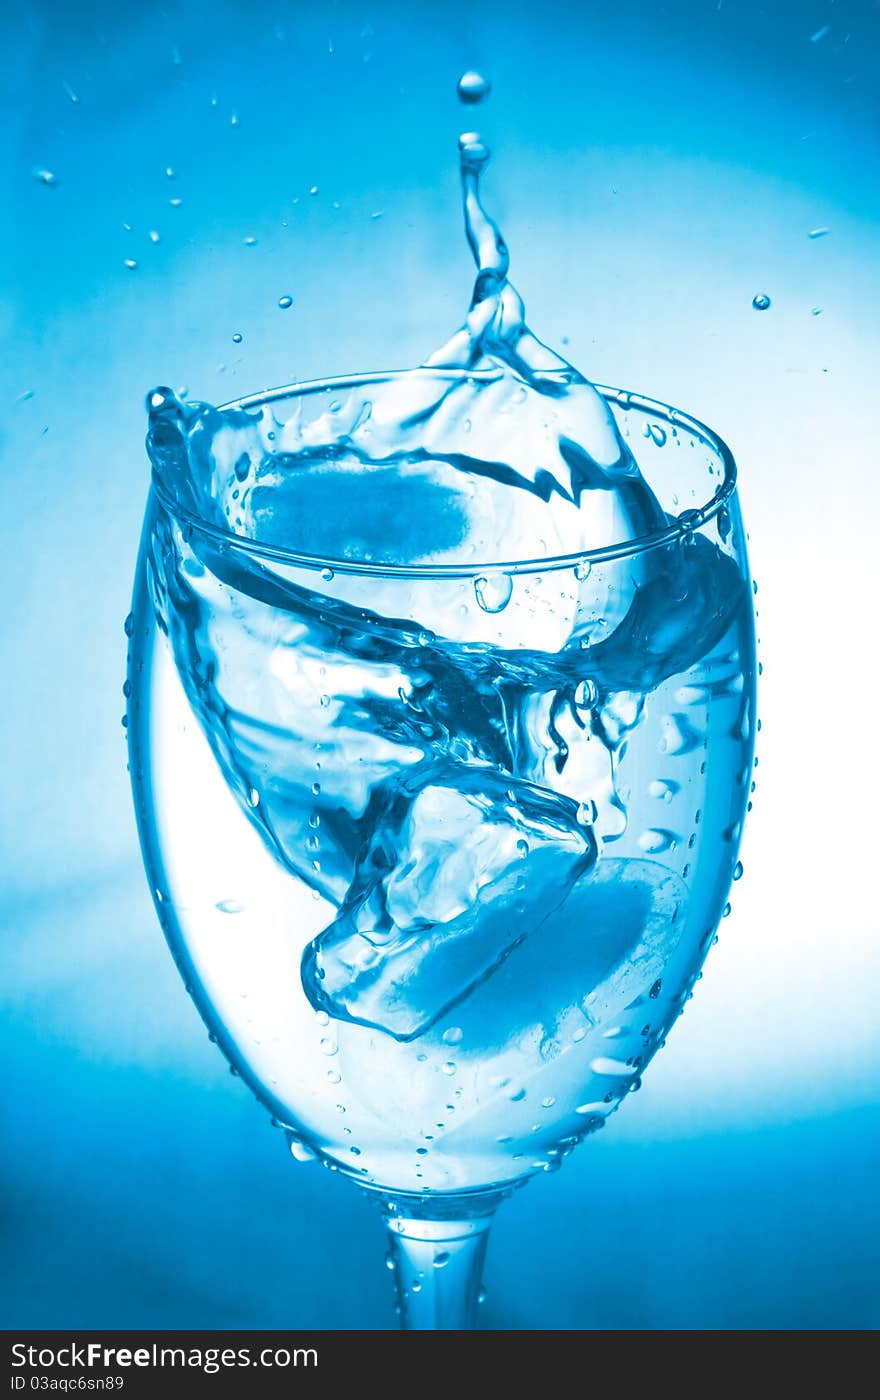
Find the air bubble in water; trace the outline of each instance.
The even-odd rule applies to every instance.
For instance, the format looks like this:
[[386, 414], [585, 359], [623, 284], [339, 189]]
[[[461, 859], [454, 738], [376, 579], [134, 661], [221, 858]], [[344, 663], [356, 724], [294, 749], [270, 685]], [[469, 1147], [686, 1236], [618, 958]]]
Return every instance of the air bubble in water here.
[[491, 89], [490, 80], [482, 74], [474, 70], [467, 70], [460, 78], [457, 85], [457, 93], [460, 100], [467, 105], [473, 105], [484, 101], [489, 94]]
[[509, 575], [503, 573], [475, 578], [474, 588], [478, 604], [483, 611], [492, 614], [501, 612], [508, 604], [512, 595], [513, 581]]
[[764, 293], [754, 295], [752, 305], [755, 310], [764, 311], [770, 308], [772, 303], [770, 297]]

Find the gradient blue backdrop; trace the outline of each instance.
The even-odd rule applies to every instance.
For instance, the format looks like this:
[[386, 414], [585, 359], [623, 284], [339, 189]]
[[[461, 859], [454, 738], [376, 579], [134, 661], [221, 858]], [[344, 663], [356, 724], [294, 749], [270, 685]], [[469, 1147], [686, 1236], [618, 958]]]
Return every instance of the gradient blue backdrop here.
[[304, 376], [416, 363], [461, 320], [472, 279], [458, 209], [455, 136], [476, 120], [456, 103], [455, 80], [467, 66], [490, 72], [495, 91], [477, 120], [496, 153], [485, 191], [505, 230], [533, 327], [592, 377], [668, 399], [713, 423], [735, 448], [753, 549], [764, 665], [759, 784], [733, 909], [696, 996], [636, 1098], [555, 1177], [536, 1182], [503, 1209], [489, 1254], [486, 1325], [501, 1328], [870, 1327], [879, 1319], [876, 1198], [878, 1029], [876, 622], [876, 392], [880, 298], [877, 85], [880, 13], [871, 0], [693, 0], [461, 5], [204, 0], [164, 6], [30, 0], [3, 8], [0, 435], [3, 477], [0, 672], [3, 1078], [0, 1225], [8, 1267], [0, 1320], [5, 1326], [392, 1326], [379, 1218], [348, 1184], [287, 1158], [281, 1140], [209, 1044], [164, 948], [140, 872], [120, 725], [124, 619], [147, 481], [142, 396], [157, 381], [215, 400]]

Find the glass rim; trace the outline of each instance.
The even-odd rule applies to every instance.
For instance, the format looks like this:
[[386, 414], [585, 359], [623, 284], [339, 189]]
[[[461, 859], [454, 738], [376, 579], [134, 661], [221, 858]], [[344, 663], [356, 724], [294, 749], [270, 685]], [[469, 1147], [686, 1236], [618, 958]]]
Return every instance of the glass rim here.
[[[215, 525], [173, 499], [165, 489], [155, 469], [151, 470], [153, 487], [164, 509], [178, 520], [224, 546], [280, 564], [317, 571], [388, 578], [439, 579], [474, 578], [489, 574], [517, 575], [560, 570], [585, 564], [594, 565], [635, 556], [656, 548], [667, 546], [689, 535], [713, 519], [731, 498], [736, 488], [737, 470], [732, 451], [720, 436], [694, 416], [639, 393], [597, 383], [593, 386], [611, 407], [640, 410], [685, 430], [715, 452], [723, 468], [723, 478], [710, 499], [701, 507], [685, 509], [665, 528], [609, 545], [562, 554], [528, 559], [406, 565], [312, 554], [262, 542]], [[324, 391], [339, 391], [410, 376], [424, 376], [492, 380], [495, 371], [425, 366], [403, 370], [379, 371], [304, 381], [246, 395], [218, 406], [218, 412], [261, 407], [285, 398], [301, 397]]]

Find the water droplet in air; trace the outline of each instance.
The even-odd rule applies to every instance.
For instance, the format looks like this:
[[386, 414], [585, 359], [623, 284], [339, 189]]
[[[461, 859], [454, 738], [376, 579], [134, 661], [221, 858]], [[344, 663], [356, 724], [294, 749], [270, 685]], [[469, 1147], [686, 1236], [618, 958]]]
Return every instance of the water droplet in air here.
[[649, 427], [650, 436], [656, 444], [661, 447], [665, 445], [667, 440], [667, 435], [665, 430], [658, 424], [651, 423]]
[[248, 235], [243, 240], [244, 246], [249, 247], [257, 246], [258, 242], [257, 238], [252, 235]]
[[474, 70], [469, 70], [460, 77], [457, 86], [457, 93], [460, 100], [467, 105], [472, 105], [482, 102], [489, 95], [491, 88], [491, 81], [482, 74]]
[[828, 227], [824, 226], [820, 226], [811, 230], [808, 234], [808, 237], [812, 240], [819, 239], [828, 235], [830, 231]]
[[242, 344], [243, 337], [241, 333], [235, 332], [232, 336], [233, 343], [238, 344]]
[[289, 309], [293, 303], [292, 297], [288, 295], [284, 295], [278, 299], [278, 307], [281, 309]]
[[770, 308], [772, 303], [770, 297], [764, 293], [754, 295], [752, 305], [755, 310], [764, 311]]
[[508, 575], [502, 573], [488, 576], [482, 576], [475, 579], [474, 586], [476, 597], [478, 604], [483, 611], [492, 614], [500, 612], [506, 607], [510, 600], [512, 593], [513, 583], [512, 578]]
[[133, 259], [124, 259], [124, 266], [129, 270], [135, 270], [137, 267], [137, 261]]
[[57, 187], [58, 183], [58, 179], [54, 172], [47, 169], [37, 168], [33, 171], [35, 180], [47, 187]]
[[236, 914], [242, 912], [243, 906], [236, 899], [227, 899], [216, 902], [216, 906], [217, 910], [226, 914]]

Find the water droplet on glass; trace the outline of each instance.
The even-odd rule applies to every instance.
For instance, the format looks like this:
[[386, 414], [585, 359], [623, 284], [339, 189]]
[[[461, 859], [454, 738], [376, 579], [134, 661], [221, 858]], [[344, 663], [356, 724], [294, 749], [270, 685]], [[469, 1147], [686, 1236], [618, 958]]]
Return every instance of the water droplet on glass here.
[[434, 1255], [433, 1264], [435, 1268], [442, 1268], [449, 1262], [450, 1254], [448, 1251], [441, 1251]]
[[590, 1062], [590, 1068], [593, 1073], [602, 1076], [607, 1076], [631, 1078], [633, 1074], [633, 1068], [623, 1061], [607, 1057], [597, 1057]]
[[316, 1154], [303, 1142], [299, 1138], [291, 1137], [289, 1140], [289, 1150], [294, 1159], [300, 1162], [310, 1162], [316, 1160]]
[[650, 436], [657, 446], [661, 447], [665, 445], [667, 440], [667, 435], [665, 430], [658, 424], [652, 423], [649, 427]]
[[457, 1026], [451, 1026], [444, 1031], [442, 1037], [443, 1042], [449, 1045], [456, 1045], [462, 1042], [463, 1036], [463, 1030]]
[[701, 745], [703, 737], [686, 716], [678, 712], [663, 717], [661, 724], [661, 737], [659, 745], [659, 752], [673, 756], [680, 756], [693, 751]]
[[457, 93], [460, 100], [467, 105], [473, 105], [484, 101], [490, 93], [491, 83], [487, 77], [475, 70], [468, 70], [459, 78], [457, 86]]
[[744, 869], [743, 865], [741, 861], [737, 861], [733, 871], [733, 875], [732, 877], [734, 881], [738, 881], [742, 877]]
[[772, 303], [770, 297], [764, 293], [754, 295], [752, 305], [755, 310], [764, 311], [770, 308]]
[[581, 560], [575, 564], [574, 569], [575, 578], [580, 581], [585, 580], [590, 574], [592, 566], [590, 560]]
[[658, 853], [670, 850], [675, 846], [677, 839], [676, 833], [666, 829], [649, 829], [641, 833], [638, 839], [638, 846], [647, 853]]
[[478, 604], [483, 611], [492, 614], [502, 611], [507, 605], [511, 598], [513, 585], [512, 577], [502, 573], [488, 576], [482, 576], [475, 579], [474, 586], [476, 597]]
[[598, 697], [598, 690], [594, 681], [589, 678], [580, 682], [575, 690], [573, 699], [575, 707], [580, 710], [591, 710], [596, 704]]
[[293, 303], [293, 298], [289, 295], [283, 295], [278, 300], [278, 307], [281, 309], [289, 309]]
[[670, 780], [661, 779], [652, 781], [649, 785], [647, 790], [650, 797], [660, 800], [667, 804], [671, 803], [672, 799], [680, 789], [680, 785]]
[[446, 1075], [451, 1077], [456, 1073], [456, 1062], [449, 1060], [442, 1065], [442, 1072]]

